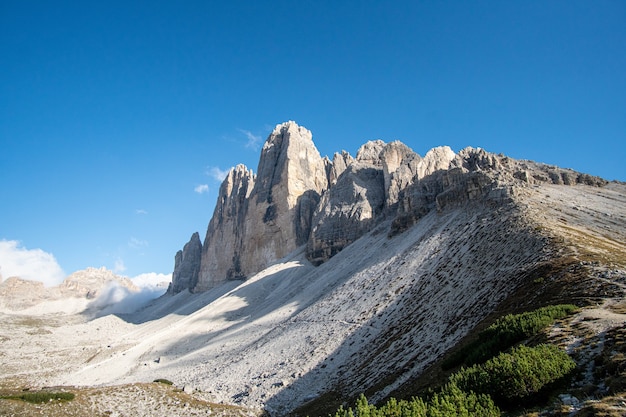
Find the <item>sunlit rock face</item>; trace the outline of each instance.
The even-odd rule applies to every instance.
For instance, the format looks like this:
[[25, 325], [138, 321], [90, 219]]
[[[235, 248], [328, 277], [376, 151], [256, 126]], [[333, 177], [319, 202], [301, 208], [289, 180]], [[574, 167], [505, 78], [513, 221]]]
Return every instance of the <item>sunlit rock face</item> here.
[[428, 213], [475, 203], [497, 205], [509, 202], [515, 190], [539, 183], [603, 185], [604, 180], [569, 170], [528, 161], [521, 161], [469, 147], [456, 154], [447, 146], [432, 148], [423, 158], [400, 141], [388, 143], [378, 140], [369, 141], [359, 148], [355, 157], [344, 151], [334, 154], [333, 158], [321, 157], [313, 142], [311, 131], [291, 121], [277, 125], [264, 144], [256, 175], [242, 164], [231, 169], [220, 188], [217, 203], [202, 245], [196, 235], [176, 256], [174, 278], [169, 292], [175, 293], [187, 289], [197, 292], [206, 291], [228, 280], [246, 279], [298, 248], [303, 247], [308, 260], [316, 266], [324, 263], [386, 219], [392, 220], [388, 235], [394, 236], [407, 230]]
[[229, 279], [243, 279], [273, 263], [307, 241], [310, 233], [312, 216], [322, 194], [328, 187], [328, 161], [321, 157], [312, 140], [311, 132], [293, 122], [287, 122], [276, 126], [263, 147], [256, 176], [241, 164], [230, 172], [221, 187], [216, 208], [208, 228], [203, 250], [199, 280], [194, 290], [203, 291]]

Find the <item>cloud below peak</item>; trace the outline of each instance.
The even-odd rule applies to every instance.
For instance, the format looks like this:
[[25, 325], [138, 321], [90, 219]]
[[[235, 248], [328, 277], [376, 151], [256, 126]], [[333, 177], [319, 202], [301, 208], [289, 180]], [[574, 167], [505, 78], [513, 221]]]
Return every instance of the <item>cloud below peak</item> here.
[[202, 185], [197, 185], [194, 189], [195, 192], [199, 194], [201, 194], [209, 192], [209, 186], [206, 184], [200, 184]]

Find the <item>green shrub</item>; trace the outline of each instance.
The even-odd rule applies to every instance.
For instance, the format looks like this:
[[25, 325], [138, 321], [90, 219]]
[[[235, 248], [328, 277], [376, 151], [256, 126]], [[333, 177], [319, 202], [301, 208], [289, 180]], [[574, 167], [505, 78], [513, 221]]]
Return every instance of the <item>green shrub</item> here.
[[168, 385], [173, 385], [173, 382], [166, 379], [160, 378], [158, 379], [156, 379], [152, 382], [160, 383]]
[[573, 305], [554, 305], [515, 315], [509, 314], [499, 319], [493, 324], [479, 334], [477, 340], [454, 354], [441, 365], [445, 369], [450, 369], [463, 363], [468, 366], [483, 362], [518, 343], [537, 334], [556, 320], [566, 317], [579, 309]]
[[433, 396], [430, 400], [426, 401], [421, 398], [414, 398], [410, 401], [404, 400], [399, 401], [392, 398], [383, 405], [379, 407], [368, 403], [364, 395], [359, 396], [354, 409], [350, 408], [346, 409], [342, 407], [335, 413], [333, 417], [468, 417], [472, 416], [485, 417], [495, 417], [500, 416], [500, 411], [488, 395], [480, 395], [464, 392], [452, 384], [448, 384], [443, 390]]
[[67, 401], [71, 401], [75, 398], [75, 394], [68, 392], [54, 392], [41, 391], [37, 392], [26, 392], [18, 395], [4, 396], [0, 397], [4, 399], [11, 399], [20, 400], [31, 403], [43, 403], [48, 402], [52, 400]]
[[464, 391], [473, 391], [479, 393], [488, 394], [500, 403], [514, 402], [525, 397], [538, 393], [544, 387], [568, 375], [576, 366], [575, 362], [563, 351], [554, 345], [543, 344], [536, 347], [519, 346], [508, 353], [503, 353], [482, 364], [462, 369], [450, 377], [450, 381]]

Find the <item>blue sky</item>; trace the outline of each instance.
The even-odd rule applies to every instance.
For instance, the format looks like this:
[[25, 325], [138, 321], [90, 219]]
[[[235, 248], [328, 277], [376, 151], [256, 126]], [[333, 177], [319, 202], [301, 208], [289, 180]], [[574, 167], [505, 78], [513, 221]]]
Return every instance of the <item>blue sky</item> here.
[[275, 125], [291, 119], [310, 129], [322, 156], [344, 149], [353, 154], [367, 139], [400, 140], [422, 155], [434, 146], [449, 145], [455, 152], [469, 145], [515, 157], [549, 163], [612, 179], [626, 181], [626, 2], [622, 1], [314, 1], [187, 1], [87, 2], [4, 0], [0, 1], [0, 187], [3, 197], [0, 207], [0, 245], [5, 261], [28, 266], [45, 259], [68, 273], [90, 266], [105, 266], [131, 277], [146, 272], [171, 273], [175, 254], [196, 230], [203, 238], [216, 201], [220, 173], [240, 162], [256, 170], [260, 146]]

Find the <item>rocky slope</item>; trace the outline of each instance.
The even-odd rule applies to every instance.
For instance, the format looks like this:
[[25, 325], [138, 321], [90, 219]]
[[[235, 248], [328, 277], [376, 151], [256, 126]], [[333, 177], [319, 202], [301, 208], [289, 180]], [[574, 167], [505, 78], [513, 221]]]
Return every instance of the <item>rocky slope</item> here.
[[[363, 391], [374, 401], [409, 386], [490, 315], [500, 311], [522, 310], [542, 303], [563, 301], [599, 305], [606, 299], [623, 300], [626, 277], [626, 232], [626, 185], [612, 183], [600, 188], [587, 185], [567, 186], [541, 183], [512, 191], [508, 203], [474, 200], [461, 206], [448, 205], [424, 214], [402, 233], [391, 233], [395, 219], [388, 218], [318, 267], [307, 259], [304, 245], [245, 281], [230, 281], [202, 293], [166, 295], [133, 317], [133, 325], [107, 316], [90, 323], [77, 323], [73, 328], [46, 326], [41, 349], [57, 337], [65, 341], [70, 333], [78, 336], [70, 346], [46, 351], [47, 363], [63, 365], [47, 367], [38, 374], [29, 373], [27, 378], [37, 377], [39, 384], [103, 385], [143, 382], [165, 377], [205, 400], [239, 405], [281, 416], [304, 404], [317, 404], [312, 410], [337, 398], [351, 398]], [[10, 360], [19, 353], [19, 341], [9, 334], [5, 359]], [[624, 326], [626, 314], [612, 317], [611, 328]], [[80, 352], [72, 351], [74, 345], [82, 346]], [[34, 338], [30, 350], [38, 349]], [[571, 342], [581, 344], [580, 337]]]

